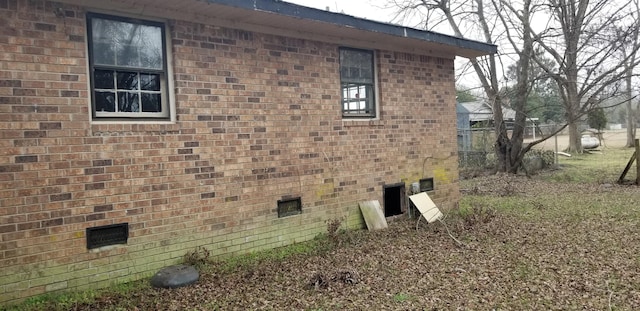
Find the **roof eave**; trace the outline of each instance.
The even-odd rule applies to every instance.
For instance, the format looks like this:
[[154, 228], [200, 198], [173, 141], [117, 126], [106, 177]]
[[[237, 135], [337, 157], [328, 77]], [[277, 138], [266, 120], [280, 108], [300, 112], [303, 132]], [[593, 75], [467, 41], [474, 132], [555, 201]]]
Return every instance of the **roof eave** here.
[[353, 16], [311, 8], [276, 0], [202, 0], [208, 3], [228, 6], [258, 12], [281, 15], [281, 16], [312, 21], [319, 23], [330, 24], [341, 27], [355, 29], [366, 32], [376, 33], [384, 37], [398, 37], [412, 39], [422, 43], [429, 43], [441, 46], [445, 49], [453, 52], [458, 56], [469, 58], [473, 58], [496, 53], [497, 51], [497, 46], [481, 42], [413, 28], [359, 18]]

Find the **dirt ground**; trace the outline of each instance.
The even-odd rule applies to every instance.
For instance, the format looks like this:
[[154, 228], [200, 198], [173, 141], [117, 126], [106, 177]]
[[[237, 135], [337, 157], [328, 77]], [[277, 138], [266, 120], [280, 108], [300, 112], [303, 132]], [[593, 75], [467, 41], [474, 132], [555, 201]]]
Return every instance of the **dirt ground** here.
[[[621, 130], [605, 130], [603, 133], [603, 140], [604, 138], [603, 146], [606, 148], [620, 148], [625, 146], [626, 142], [626, 128]], [[555, 137], [553, 137], [541, 143], [534, 148], [549, 150], [555, 150], [556, 146], [556, 137], [557, 139], [558, 151], [561, 151], [567, 149], [569, 144], [569, 135], [558, 135]], [[533, 139], [525, 139], [525, 142], [531, 142]]]

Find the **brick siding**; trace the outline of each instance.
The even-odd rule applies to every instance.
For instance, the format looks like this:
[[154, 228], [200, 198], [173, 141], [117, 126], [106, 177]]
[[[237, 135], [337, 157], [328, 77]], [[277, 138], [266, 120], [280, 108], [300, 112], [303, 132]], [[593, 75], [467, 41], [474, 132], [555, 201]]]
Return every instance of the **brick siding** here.
[[[456, 127], [453, 59], [448, 59], [376, 49], [379, 120], [352, 121], [341, 118], [338, 60], [338, 45], [305, 39], [283, 37], [171, 19], [166, 25], [171, 37], [177, 122], [169, 124], [92, 123], [89, 102], [85, 14], [89, 8], [38, 0], [0, 0], [0, 268], [0, 303], [18, 301], [27, 297], [53, 291], [93, 288], [148, 276], [164, 266], [178, 262], [186, 252], [202, 245], [221, 256], [281, 246], [309, 239], [326, 230], [326, 219], [345, 218], [352, 229], [364, 226], [356, 202], [374, 199], [383, 202], [383, 185], [401, 182], [409, 184], [425, 177], [435, 177], [435, 202], [446, 210], [458, 202]], [[86, 247], [85, 228], [125, 222], [130, 224], [129, 244], [89, 251]], [[301, 215], [277, 218], [276, 201], [301, 196], [303, 206]]]

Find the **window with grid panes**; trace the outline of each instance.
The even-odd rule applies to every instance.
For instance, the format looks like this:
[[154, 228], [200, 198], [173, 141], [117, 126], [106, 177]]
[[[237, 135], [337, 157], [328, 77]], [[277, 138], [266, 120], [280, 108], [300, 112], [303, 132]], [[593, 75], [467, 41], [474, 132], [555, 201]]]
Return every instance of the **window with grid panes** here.
[[88, 17], [88, 30], [89, 56], [93, 115], [93, 119], [168, 119], [170, 115], [167, 80], [168, 79], [165, 28], [164, 23], [90, 13]]
[[348, 48], [340, 48], [340, 75], [342, 98], [342, 113], [343, 117], [355, 117], [376, 118], [375, 93], [374, 51]]

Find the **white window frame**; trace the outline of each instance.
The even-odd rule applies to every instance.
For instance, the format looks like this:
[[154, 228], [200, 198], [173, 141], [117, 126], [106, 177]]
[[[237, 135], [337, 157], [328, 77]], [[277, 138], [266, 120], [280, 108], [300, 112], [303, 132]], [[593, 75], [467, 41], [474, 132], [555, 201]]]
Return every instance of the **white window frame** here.
[[[378, 118], [379, 111], [378, 102], [377, 72], [376, 69], [376, 54], [374, 50], [362, 49], [347, 47], [339, 47], [339, 66], [341, 98], [341, 109], [343, 118], [354, 119], [364, 119], [369, 120]], [[351, 81], [342, 75], [343, 62], [342, 51], [347, 51], [363, 53], [371, 55], [371, 61], [370, 68], [372, 75], [371, 80], [365, 83]], [[363, 90], [366, 95], [363, 101], [359, 95]], [[353, 107], [354, 103], [360, 107]]]
[[[87, 12], [87, 42], [89, 81], [89, 90], [91, 101], [90, 109], [92, 118], [92, 121], [103, 122], [139, 122], [143, 121], [162, 122], [175, 122], [175, 106], [173, 92], [173, 72], [171, 66], [170, 67], [172, 54], [168, 43], [170, 40], [166, 23], [162, 21], [150, 19], [140, 19], [134, 17], [93, 12]], [[160, 28], [161, 32], [162, 50], [163, 55], [161, 69], [112, 65], [98, 65], [94, 63], [93, 42], [92, 19], [100, 19], [156, 27]], [[120, 91], [138, 95], [138, 101], [141, 101], [142, 94], [158, 94], [160, 97], [161, 106], [160, 112], [146, 112], [140, 111], [136, 112], [102, 111], [97, 111], [96, 104], [96, 91], [104, 91], [117, 93], [118, 89], [116, 78], [114, 73], [114, 85], [111, 89], [100, 89], [95, 87], [95, 77], [94, 75], [96, 70], [101, 70], [119, 72], [135, 72], [139, 78], [141, 74], [155, 74], [159, 75], [160, 81], [160, 87], [159, 91], [136, 90]], [[116, 95], [116, 109], [118, 109], [118, 105], [117, 101], [118, 95]]]

